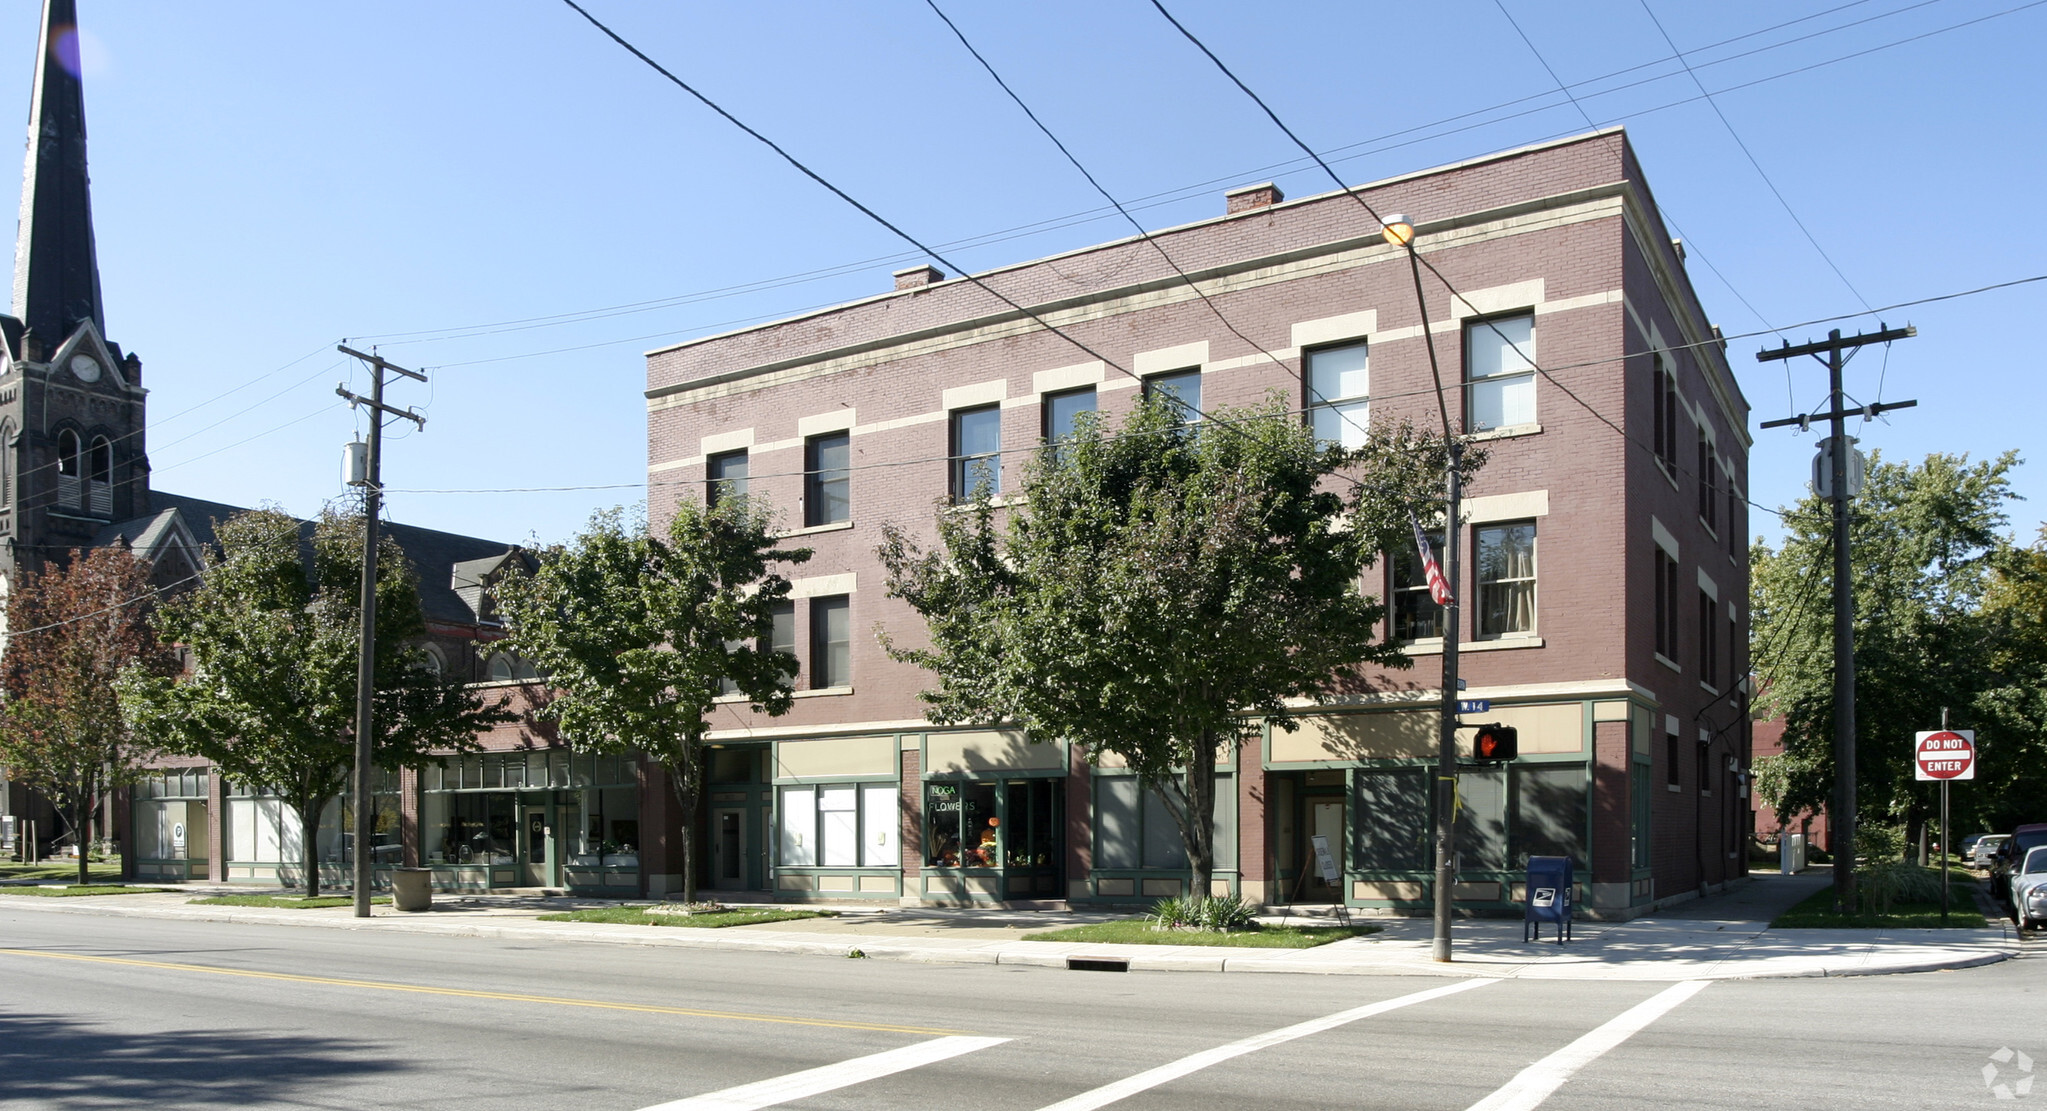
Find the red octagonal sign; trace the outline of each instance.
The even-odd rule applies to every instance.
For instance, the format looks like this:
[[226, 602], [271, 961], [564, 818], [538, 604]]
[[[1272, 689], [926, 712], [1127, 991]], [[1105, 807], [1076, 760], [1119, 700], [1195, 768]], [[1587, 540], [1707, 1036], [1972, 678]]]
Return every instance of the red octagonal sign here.
[[1972, 730], [1942, 730], [1916, 733], [1915, 766], [1917, 780], [1966, 780], [1974, 778], [1974, 739]]

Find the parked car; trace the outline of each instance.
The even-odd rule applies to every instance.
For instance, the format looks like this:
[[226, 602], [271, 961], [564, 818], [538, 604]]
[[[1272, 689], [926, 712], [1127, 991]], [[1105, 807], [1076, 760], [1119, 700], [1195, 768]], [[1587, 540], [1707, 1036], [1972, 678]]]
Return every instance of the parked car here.
[[2014, 920], [2021, 931], [2047, 923], [2047, 844], [2029, 849], [2012, 870], [2007, 895], [2013, 908]]
[[1990, 878], [1992, 891], [2001, 899], [2009, 899], [2009, 878], [2027, 850], [2047, 844], [2047, 823], [2030, 823], [2017, 826], [1992, 856], [1990, 864]]
[[1971, 859], [1975, 845], [1983, 838], [1992, 835], [1987, 832], [1981, 832], [1968, 835], [1961, 839], [1957, 851], [1958, 858], [1966, 862]]
[[1987, 834], [1981, 836], [1967, 856], [1967, 861], [1972, 868], [1987, 869], [1998, 848], [2010, 839], [2008, 834]]

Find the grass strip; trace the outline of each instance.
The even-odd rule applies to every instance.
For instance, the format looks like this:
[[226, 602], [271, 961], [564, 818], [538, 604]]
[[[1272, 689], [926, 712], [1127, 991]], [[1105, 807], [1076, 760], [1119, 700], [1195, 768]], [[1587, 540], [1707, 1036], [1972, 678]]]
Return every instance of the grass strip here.
[[645, 906], [613, 906], [539, 915], [539, 921], [589, 922], [615, 924], [696, 928], [724, 928], [823, 917], [837, 917], [836, 912], [815, 910], [741, 909], [691, 914], [669, 914], [651, 913]]
[[116, 884], [97, 884], [81, 886], [74, 885], [12, 885], [0, 886], [0, 894], [12, 894], [42, 897], [81, 897], [149, 893], [162, 893], [171, 889], [151, 887], [133, 887]]
[[1834, 891], [1829, 887], [1822, 889], [1784, 913], [1771, 923], [1770, 929], [1839, 929], [1843, 928], [1896, 929], [1983, 928], [1988, 923], [1966, 890], [1951, 891], [1948, 919], [1943, 924], [1938, 903], [1894, 903], [1890, 914], [1880, 915], [1868, 912], [1837, 914], [1833, 906]]
[[[51, 862], [31, 864], [0, 863], [0, 880], [41, 880], [74, 881], [78, 875], [76, 860], [68, 862]], [[119, 882], [123, 864], [117, 859], [110, 861], [96, 861], [88, 865], [88, 880], [94, 882]]]
[[[297, 909], [317, 909], [351, 906], [355, 903], [352, 895], [339, 895], [312, 897], [271, 895], [267, 894], [231, 894], [200, 897], [187, 900], [192, 905], [203, 905]], [[390, 896], [376, 896], [370, 901], [377, 905], [388, 905], [391, 901]]]
[[1022, 940], [1039, 941], [1226, 947], [1306, 949], [1349, 938], [1379, 933], [1382, 926], [1366, 924], [1347, 926], [1285, 926], [1259, 925], [1251, 929], [1238, 931], [1160, 930], [1150, 917], [1137, 917], [1023, 935]]

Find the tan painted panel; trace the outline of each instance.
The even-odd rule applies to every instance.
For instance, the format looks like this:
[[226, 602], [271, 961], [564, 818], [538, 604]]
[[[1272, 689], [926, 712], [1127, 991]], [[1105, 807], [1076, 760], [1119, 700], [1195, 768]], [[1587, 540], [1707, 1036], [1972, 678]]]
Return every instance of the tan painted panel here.
[[855, 877], [850, 875], [826, 875], [819, 878], [819, 890], [830, 892], [851, 892], [855, 890]]
[[1628, 720], [1629, 704], [1624, 701], [1602, 701], [1594, 704], [1594, 722], [1605, 722], [1624, 721]]
[[1141, 883], [1141, 895], [1147, 897], [1175, 897], [1180, 895], [1182, 890], [1182, 881], [1175, 879], [1143, 879]]
[[1388, 712], [1317, 715], [1300, 718], [1300, 728], [1291, 733], [1275, 728], [1272, 732], [1271, 752], [1273, 762], [1348, 761], [1377, 758], [1425, 758], [1435, 753], [1439, 714], [1432, 711]]
[[1637, 757], [1648, 758], [1652, 756], [1651, 738], [1652, 730], [1652, 713], [1648, 708], [1637, 706], [1632, 715], [1631, 726], [1632, 754]]
[[775, 747], [776, 778], [813, 778], [858, 775], [887, 775], [895, 772], [897, 747], [893, 735], [881, 735], [779, 742]]
[[1211, 883], [1211, 896], [1220, 898], [1227, 897], [1231, 894], [1229, 880], [1213, 879]]
[[966, 877], [965, 882], [967, 893], [980, 895], [1001, 896], [1000, 880], [996, 877], [975, 876], [977, 877]]
[[1453, 900], [1500, 901], [1503, 886], [1497, 882], [1476, 882], [1474, 883], [1460, 883], [1453, 886]]
[[814, 890], [816, 877], [807, 875], [783, 875], [778, 878], [778, 885], [781, 890], [796, 891]]
[[1097, 881], [1097, 892], [1103, 896], [1129, 896], [1134, 894], [1134, 881], [1129, 878], [1105, 878]]
[[1065, 745], [1056, 742], [1030, 743], [1021, 730], [988, 730], [981, 731], [929, 734], [926, 743], [926, 775], [985, 771], [1060, 770], [1066, 767]]
[[924, 882], [924, 891], [928, 895], [956, 896], [959, 892], [957, 879], [953, 877], [925, 877]]
[[864, 893], [893, 893], [896, 889], [896, 881], [890, 876], [863, 875], [859, 877], [859, 890]]
[[1364, 899], [1413, 901], [1423, 898], [1424, 893], [1423, 884], [1416, 882], [1353, 881], [1353, 898]]

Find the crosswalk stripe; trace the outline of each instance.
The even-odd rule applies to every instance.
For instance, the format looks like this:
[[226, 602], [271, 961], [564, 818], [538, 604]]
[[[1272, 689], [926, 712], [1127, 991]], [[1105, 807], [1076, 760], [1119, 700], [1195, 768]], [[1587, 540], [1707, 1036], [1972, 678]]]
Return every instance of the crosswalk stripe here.
[[997, 1037], [949, 1036], [753, 1083], [651, 1106], [641, 1111], [745, 1111], [774, 1106], [927, 1065], [1003, 1043], [1012, 1039]]
[[1472, 979], [1332, 1014], [1210, 1049], [1047, 1106], [1040, 1111], [1091, 1111], [1236, 1057], [1407, 1006], [1498, 982], [1494, 979]]
[[1520, 1072], [1504, 1086], [1471, 1107], [1468, 1111], [1530, 1111], [1545, 1101], [1579, 1069], [1631, 1037], [1708, 986], [1710, 981], [1682, 981], [1632, 1008]]

